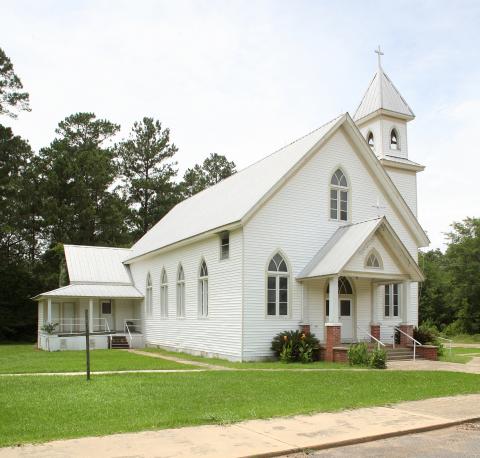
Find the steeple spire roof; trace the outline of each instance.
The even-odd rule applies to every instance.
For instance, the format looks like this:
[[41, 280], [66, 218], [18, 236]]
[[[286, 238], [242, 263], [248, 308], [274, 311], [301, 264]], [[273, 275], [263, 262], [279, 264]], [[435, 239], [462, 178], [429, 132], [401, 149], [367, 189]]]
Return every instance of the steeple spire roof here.
[[378, 54], [378, 69], [370, 83], [368, 88], [364, 95], [360, 104], [355, 112], [353, 119], [358, 121], [380, 110], [384, 110], [405, 119], [413, 119], [415, 115], [405, 100], [401, 95], [393, 83], [384, 71], [381, 65], [381, 57], [383, 53], [380, 48], [374, 51]]

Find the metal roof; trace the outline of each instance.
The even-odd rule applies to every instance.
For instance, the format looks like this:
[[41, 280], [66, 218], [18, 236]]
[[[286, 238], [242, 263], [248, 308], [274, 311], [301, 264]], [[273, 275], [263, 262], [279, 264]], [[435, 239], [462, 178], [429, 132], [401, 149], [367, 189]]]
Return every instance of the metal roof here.
[[44, 297], [48, 298], [59, 297], [76, 297], [99, 298], [123, 298], [140, 299], [144, 297], [133, 285], [84, 284], [73, 284], [40, 294], [33, 298], [38, 300]]
[[412, 118], [416, 117], [412, 110], [382, 68], [378, 69], [370, 83], [353, 117], [354, 120], [357, 121], [381, 109], [387, 110], [396, 113]]
[[65, 257], [66, 259], [70, 283], [103, 283], [126, 284], [132, 284], [131, 279], [127, 267], [123, 264], [123, 260], [129, 256], [131, 249], [68, 245], [64, 245]]
[[339, 275], [351, 259], [371, 237], [382, 227], [388, 236], [388, 240], [397, 254], [402, 254], [405, 260], [404, 267], [410, 275], [415, 281], [423, 281], [423, 276], [417, 264], [401, 241], [395, 233], [385, 217], [375, 219], [343, 226], [336, 231], [327, 243], [323, 246], [306, 266], [299, 274], [296, 279], [300, 280], [310, 278]]
[[137, 242], [133, 246], [130, 255], [127, 260], [132, 259], [188, 238], [240, 221], [271, 188], [304, 156], [321, 140], [344, 115], [342, 115], [272, 154], [233, 175], [178, 204]]

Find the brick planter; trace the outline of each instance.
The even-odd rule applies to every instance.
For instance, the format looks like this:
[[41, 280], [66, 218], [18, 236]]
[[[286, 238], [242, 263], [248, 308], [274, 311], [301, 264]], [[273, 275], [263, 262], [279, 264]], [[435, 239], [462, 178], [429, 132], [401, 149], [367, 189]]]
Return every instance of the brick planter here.
[[308, 335], [310, 334], [310, 325], [308, 324], [301, 324], [300, 327], [300, 331], [305, 334]]
[[326, 342], [325, 361], [334, 361], [334, 357], [333, 350], [334, 347], [339, 347], [341, 340], [341, 324], [331, 324], [327, 323], [325, 326], [326, 334]]
[[438, 359], [438, 348], [437, 346], [429, 345], [424, 345], [420, 346], [416, 346], [416, 355], [421, 358], [423, 358], [429, 360], [437, 361]]
[[333, 360], [334, 362], [338, 362], [347, 363], [348, 361], [348, 348], [344, 347], [334, 347], [333, 350]]

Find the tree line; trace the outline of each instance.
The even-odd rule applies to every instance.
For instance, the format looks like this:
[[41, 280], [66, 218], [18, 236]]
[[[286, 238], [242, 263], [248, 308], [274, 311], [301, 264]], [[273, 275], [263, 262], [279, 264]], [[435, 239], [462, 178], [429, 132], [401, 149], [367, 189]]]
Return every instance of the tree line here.
[[420, 254], [419, 262], [426, 278], [421, 287], [419, 309], [419, 321], [434, 326], [448, 335], [454, 335], [462, 333], [473, 334], [480, 333], [480, 218], [467, 218], [461, 222], [453, 222], [451, 232], [446, 234], [448, 243], [445, 253], [437, 249]]
[[[170, 130], [152, 117], [146, 117], [134, 123], [128, 137], [115, 142], [121, 127], [110, 120], [97, 118], [94, 113], [82, 112], [73, 114], [58, 123], [52, 142], [37, 152], [33, 151], [28, 141], [15, 134], [11, 128], [0, 125], [0, 340], [34, 339], [37, 314], [35, 304], [30, 298], [37, 293], [59, 287], [64, 243], [74, 244], [128, 247], [146, 232], [179, 202], [235, 173], [236, 165], [221, 154], [210, 154], [203, 162], [187, 169], [182, 178], [178, 177], [176, 155], [178, 148], [172, 140]], [[29, 95], [23, 88], [20, 78], [15, 73], [11, 61], [0, 47], [0, 115], [16, 118], [21, 110], [30, 110]]]

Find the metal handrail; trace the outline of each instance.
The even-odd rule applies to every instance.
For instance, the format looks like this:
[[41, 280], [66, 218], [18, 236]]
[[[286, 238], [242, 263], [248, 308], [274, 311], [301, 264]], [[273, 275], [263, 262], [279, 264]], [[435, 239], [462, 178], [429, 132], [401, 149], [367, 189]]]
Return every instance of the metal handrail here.
[[[414, 342], [413, 347], [413, 359], [415, 362], [416, 358], [416, 346], [423, 346], [420, 342], [399, 328], [395, 326], [394, 325], [394, 329], [398, 331], [406, 336], [411, 340]], [[395, 344], [395, 335], [394, 337], [394, 346]]]
[[359, 326], [357, 326], [357, 329], [366, 333], [366, 335], [370, 337], [372, 339], [377, 342], [377, 347], [379, 350], [381, 344], [384, 348], [386, 345], [378, 339], [363, 328], [362, 328]]
[[127, 320], [125, 320], [125, 326], [124, 326], [128, 333], [129, 339], [129, 343], [130, 349], [132, 346], [132, 338], [133, 340], [130, 330], [129, 325]]

